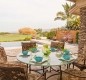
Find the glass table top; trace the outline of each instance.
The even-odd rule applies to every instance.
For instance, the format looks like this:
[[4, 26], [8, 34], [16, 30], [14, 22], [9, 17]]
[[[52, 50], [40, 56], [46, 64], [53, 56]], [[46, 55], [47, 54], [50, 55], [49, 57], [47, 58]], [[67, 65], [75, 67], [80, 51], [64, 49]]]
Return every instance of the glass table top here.
[[[47, 57], [44, 56], [42, 50], [39, 50], [39, 51], [35, 53], [29, 52], [30, 53], [26, 56], [23, 56], [22, 53], [20, 53], [17, 55], [17, 59], [20, 61], [29, 65], [42, 66], [58, 66], [71, 63], [72, 62], [76, 60], [77, 59], [77, 55], [72, 55], [72, 59], [71, 59], [67, 61], [63, 59], [62, 61], [62, 57], [55, 56], [60, 53], [59, 51], [55, 52], [51, 52], [51, 54]], [[43, 61], [41, 62], [36, 62], [34, 59], [35, 54], [36, 55], [39, 55], [43, 57]]]

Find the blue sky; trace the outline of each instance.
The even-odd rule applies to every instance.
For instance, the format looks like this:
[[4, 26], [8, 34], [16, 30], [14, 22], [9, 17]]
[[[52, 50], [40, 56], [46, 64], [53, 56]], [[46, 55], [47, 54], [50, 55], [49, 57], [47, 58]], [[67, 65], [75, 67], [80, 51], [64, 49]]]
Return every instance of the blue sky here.
[[66, 0], [0, 0], [0, 32], [4, 32], [2, 31], [8, 32], [12, 32], [12, 31], [14, 32], [23, 27], [28, 27], [26, 26], [33, 28], [38, 28], [47, 29], [54, 28], [58, 27], [66, 25], [65, 24], [65, 22], [61, 21], [54, 21], [54, 19], [56, 15], [57, 12], [59, 11], [63, 11], [62, 3], [63, 4], [67, 3], [66, 2]]

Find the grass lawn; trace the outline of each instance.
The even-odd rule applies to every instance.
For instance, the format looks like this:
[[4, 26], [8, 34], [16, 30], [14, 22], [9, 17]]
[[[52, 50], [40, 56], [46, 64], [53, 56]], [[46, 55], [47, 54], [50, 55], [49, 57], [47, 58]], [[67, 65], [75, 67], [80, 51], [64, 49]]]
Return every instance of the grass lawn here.
[[15, 33], [13, 34], [0, 34], [0, 42], [4, 42], [17, 41], [23, 41], [23, 40], [31, 38], [31, 36], [30, 35], [26, 35]]

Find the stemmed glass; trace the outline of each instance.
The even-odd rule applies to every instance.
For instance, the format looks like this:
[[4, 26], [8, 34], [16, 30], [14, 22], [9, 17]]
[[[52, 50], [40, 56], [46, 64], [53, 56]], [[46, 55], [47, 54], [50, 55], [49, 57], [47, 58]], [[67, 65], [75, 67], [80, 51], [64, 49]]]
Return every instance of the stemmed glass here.
[[49, 56], [51, 52], [50, 48], [46, 45], [44, 45], [42, 51], [45, 57], [49, 57]]

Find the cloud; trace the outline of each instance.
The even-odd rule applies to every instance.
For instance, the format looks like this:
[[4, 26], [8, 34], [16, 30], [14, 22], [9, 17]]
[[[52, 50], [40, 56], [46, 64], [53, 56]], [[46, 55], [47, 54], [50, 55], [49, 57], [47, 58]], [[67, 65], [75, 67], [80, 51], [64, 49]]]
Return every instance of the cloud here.
[[[21, 26], [26, 26], [24, 25], [29, 26], [34, 26], [34, 28], [35, 28], [39, 27], [38, 28], [42, 26], [45, 26], [50, 27], [54, 26], [63, 25], [61, 24], [59, 24], [53, 21], [56, 15], [56, 11], [57, 12], [61, 10], [63, 11], [62, 4], [63, 4], [67, 1], [63, 0], [0, 0], [0, 31], [4, 30], [5, 31], [11, 31], [13, 27], [14, 30], [16, 30]], [[64, 23], [62, 24], [64, 25]], [[43, 27], [45, 28], [47, 27]]]

